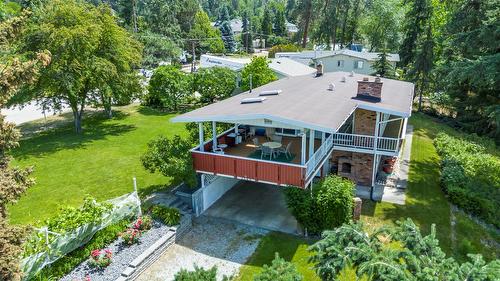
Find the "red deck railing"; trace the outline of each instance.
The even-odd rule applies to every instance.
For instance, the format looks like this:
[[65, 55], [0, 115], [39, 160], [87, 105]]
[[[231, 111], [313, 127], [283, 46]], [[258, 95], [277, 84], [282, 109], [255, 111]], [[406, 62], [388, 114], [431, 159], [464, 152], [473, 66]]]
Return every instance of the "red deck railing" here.
[[296, 165], [292, 164], [247, 158], [229, 155], [225, 155], [208, 152], [192, 151], [193, 163], [195, 170], [199, 172], [209, 173], [219, 175], [229, 176], [241, 179], [275, 184], [280, 185], [288, 185], [304, 187], [305, 177], [305, 166]]

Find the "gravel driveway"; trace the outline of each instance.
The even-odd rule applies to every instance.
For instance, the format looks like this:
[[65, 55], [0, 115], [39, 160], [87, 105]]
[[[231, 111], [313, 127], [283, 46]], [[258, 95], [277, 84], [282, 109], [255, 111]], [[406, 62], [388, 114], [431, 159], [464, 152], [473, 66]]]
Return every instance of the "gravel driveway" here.
[[217, 269], [218, 280], [222, 279], [223, 275], [231, 276], [237, 274], [239, 269], [246, 261], [255, 250], [261, 237], [268, 231], [215, 218], [211, 218], [202, 216], [193, 221], [193, 228], [182, 239], [171, 246], [148, 268], [136, 279], [140, 281], [167, 280], [173, 280], [175, 274], [181, 269], [193, 270], [195, 264], [200, 267], [206, 268], [210, 268], [215, 265]]

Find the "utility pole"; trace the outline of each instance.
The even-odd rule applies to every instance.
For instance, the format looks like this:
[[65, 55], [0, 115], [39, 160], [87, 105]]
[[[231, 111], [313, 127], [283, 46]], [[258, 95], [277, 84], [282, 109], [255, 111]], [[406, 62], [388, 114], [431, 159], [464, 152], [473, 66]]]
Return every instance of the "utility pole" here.
[[132, 18], [134, 33], [136, 33], [138, 32], [137, 21], [137, 0], [132, 0]]
[[196, 69], [195, 64], [196, 55], [195, 52], [195, 40], [191, 40], [192, 46], [192, 60], [191, 69], [191, 73], [194, 73]]

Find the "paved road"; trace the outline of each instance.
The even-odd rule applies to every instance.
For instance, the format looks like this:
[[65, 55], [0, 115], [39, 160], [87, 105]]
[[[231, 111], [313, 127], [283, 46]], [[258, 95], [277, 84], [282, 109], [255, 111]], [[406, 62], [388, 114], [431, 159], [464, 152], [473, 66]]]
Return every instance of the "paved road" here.
[[241, 267], [255, 250], [261, 237], [266, 231], [251, 227], [218, 219], [201, 216], [194, 221], [192, 230], [187, 233], [177, 242], [171, 246], [148, 268], [136, 279], [139, 281], [164, 281], [173, 280], [175, 274], [183, 268], [189, 270], [193, 270], [194, 264], [207, 269], [217, 265], [218, 270], [216, 279], [221, 280], [224, 275], [229, 276], [236, 275]]
[[[21, 109], [16, 108], [10, 109], [1, 109], [1, 113], [6, 116], [6, 120], [13, 123], [17, 125], [27, 122], [43, 118], [45, 117], [44, 112], [37, 106], [33, 103], [27, 105]], [[55, 114], [51, 111], [47, 111], [46, 116], [48, 117]], [[66, 107], [63, 111], [64, 112], [70, 111]]]

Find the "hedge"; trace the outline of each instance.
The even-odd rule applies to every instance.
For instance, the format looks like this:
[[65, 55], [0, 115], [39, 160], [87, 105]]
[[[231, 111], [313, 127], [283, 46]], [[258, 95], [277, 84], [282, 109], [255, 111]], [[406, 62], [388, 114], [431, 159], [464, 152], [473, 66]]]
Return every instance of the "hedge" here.
[[441, 159], [441, 165], [442, 169], [441, 178], [442, 187], [444, 191], [448, 196], [450, 201], [467, 212], [474, 215], [495, 226], [500, 228], [500, 210], [500, 158], [488, 152], [487, 146], [492, 146], [476, 137], [462, 138], [453, 137], [441, 132], [433, 142]]

